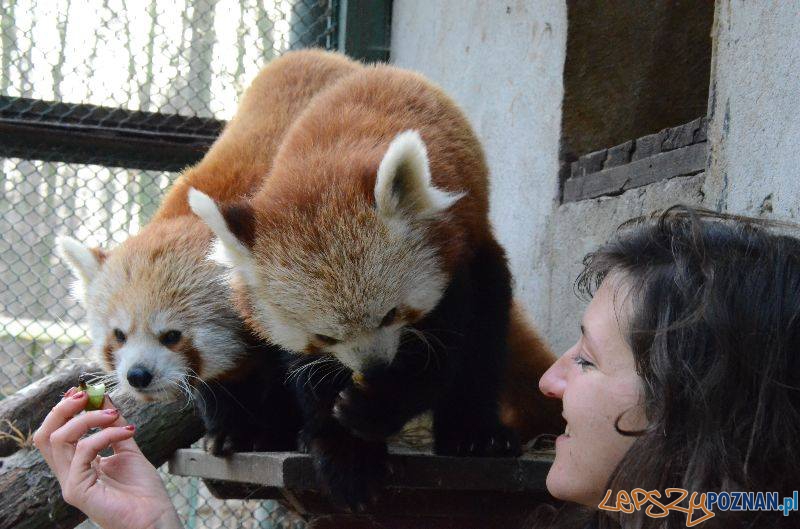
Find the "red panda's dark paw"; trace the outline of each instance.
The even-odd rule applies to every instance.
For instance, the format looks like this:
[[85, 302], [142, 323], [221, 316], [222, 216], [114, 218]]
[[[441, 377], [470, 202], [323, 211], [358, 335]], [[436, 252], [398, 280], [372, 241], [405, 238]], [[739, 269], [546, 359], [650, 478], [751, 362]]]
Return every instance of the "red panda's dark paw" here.
[[467, 457], [518, 457], [521, 453], [521, 448], [517, 434], [500, 423], [492, 427], [480, 428], [449, 429], [437, 432], [435, 443], [435, 451], [436, 455]]
[[205, 437], [203, 442], [205, 451], [216, 457], [227, 457], [237, 451], [241, 451], [232, 437], [224, 432], [220, 432]]
[[334, 504], [355, 513], [365, 512], [376, 501], [378, 494], [382, 488], [387, 474], [387, 452], [385, 443], [368, 442], [348, 435], [322, 442], [315, 440], [314, 445], [315, 464], [322, 487], [327, 491]]
[[382, 441], [399, 431], [403, 426], [405, 422], [397, 413], [393, 412], [393, 403], [376, 392], [368, 392], [355, 386], [350, 386], [341, 392], [334, 405], [332, 413], [334, 417], [342, 426], [355, 435], [367, 441]]

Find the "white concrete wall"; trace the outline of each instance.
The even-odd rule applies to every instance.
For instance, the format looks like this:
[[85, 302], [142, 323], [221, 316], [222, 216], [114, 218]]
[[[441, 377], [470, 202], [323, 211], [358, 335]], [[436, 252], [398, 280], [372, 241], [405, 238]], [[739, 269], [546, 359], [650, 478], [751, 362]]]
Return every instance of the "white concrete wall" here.
[[796, 2], [779, 1], [747, 2], [739, 0], [719, 0], [716, 13], [716, 37], [712, 75], [711, 115], [710, 138], [714, 147], [710, 172], [716, 200], [709, 205], [727, 211], [795, 220], [800, 219], [800, 92], [800, 10]]
[[717, 1], [710, 93], [709, 171], [691, 177], [677, 178], [629, 191], [621, 195], [560, 205], [556, 202], [558, 147], [566, 37], [566, 3], [544, 0], [509, 2], [470, 0], [394, 0], [392, 55], [395, 64], [417, 70], [441, 84], [465, 109], [485, 146], [492, 175], [492, 215], [500, 240], [508, 250], [517, 283], [517, 295], [527, 304], [542, 334], [559, 354], [576, 339], [584, 303], [574, 296], [572, 288], [582, 257], [607, 239], [617, 225], [631, 217], [680, 202], [732, 212], [797, 220], [800, 216], [800, 118], [800, 38], [800, 11], [793, 2], [725, 0]]
[[464, 109], [484, 145], [492, 177], [492, 219], [501, 243], [507, 248], [516, 282], [516, 293], [538, 320], [544, 318], [545, 265], [546, 257], [541, 241], [557, 190], [558, 143], [563, 90], [562, 75], [566, 46], [566, 5], [552, 0], [515, 1], [455, 0], [395, 0], [392, 27], [392, 63], [419, 71], [442, 86]]

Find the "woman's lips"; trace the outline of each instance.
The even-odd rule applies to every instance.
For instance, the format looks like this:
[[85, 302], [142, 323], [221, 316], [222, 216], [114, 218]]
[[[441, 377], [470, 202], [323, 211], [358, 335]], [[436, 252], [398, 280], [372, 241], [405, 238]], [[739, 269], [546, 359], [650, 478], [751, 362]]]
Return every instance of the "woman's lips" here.
[[556, 442], [565, 440], [570, 438], [571, 434], [569, 424], [567, 424], [564, 433], [563, 433], [557, 437]]

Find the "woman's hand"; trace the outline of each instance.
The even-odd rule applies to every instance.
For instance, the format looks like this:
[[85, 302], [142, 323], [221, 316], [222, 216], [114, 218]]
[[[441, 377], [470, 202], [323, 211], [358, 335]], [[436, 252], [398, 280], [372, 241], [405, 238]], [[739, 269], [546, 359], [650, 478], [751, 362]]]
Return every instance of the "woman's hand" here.
[[[83, 410], [87, 400], [86, 392], [73, 389], [50, 411], [32, 439], [59, 481], [65, 501], [81, 510], [93, 521], [105, 529], [170, 529], [183, 528], [157, 471], [144, 456], [133, 439], [135, 428], [127, 423], [110, 403], [109, 398], [104, 399], [103, 409], [78, 415]], [[115, 454], [102, 458], [98, 453], [111, 445]], [[101, 428], [98, 432], [83, 438], [91, 428]]]

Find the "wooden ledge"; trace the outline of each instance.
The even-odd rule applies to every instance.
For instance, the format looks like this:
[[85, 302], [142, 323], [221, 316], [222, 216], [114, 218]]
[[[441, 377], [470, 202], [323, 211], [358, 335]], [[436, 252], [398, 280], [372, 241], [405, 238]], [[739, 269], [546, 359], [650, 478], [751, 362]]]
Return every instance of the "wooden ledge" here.
[[[367, 513], [373, 520], [382, 518], [437, 519], [457, 517], [465, 521], [478, 521], [486, 528], [496, 523], [522, 519], [538, 504], [553, 501], [546, 491], [545, 480], [553, 459], [551, 453], [532, 453], [519, 458], [457, 458], [391, 449], [390, 463], [392, 470], [385, 487]], [[300, 514], [310, 519], [344, 512], [331, 504], [319, 486], [311, 455], [290, 452], [237, 453], [226, 459], [218, 458], [198, 449], [182, 449], [175, 453], [169, 464], [169, 470], [173, 475], [199, 477], [204, 479], [212, 494], [223, 499], [279, 499]]]

